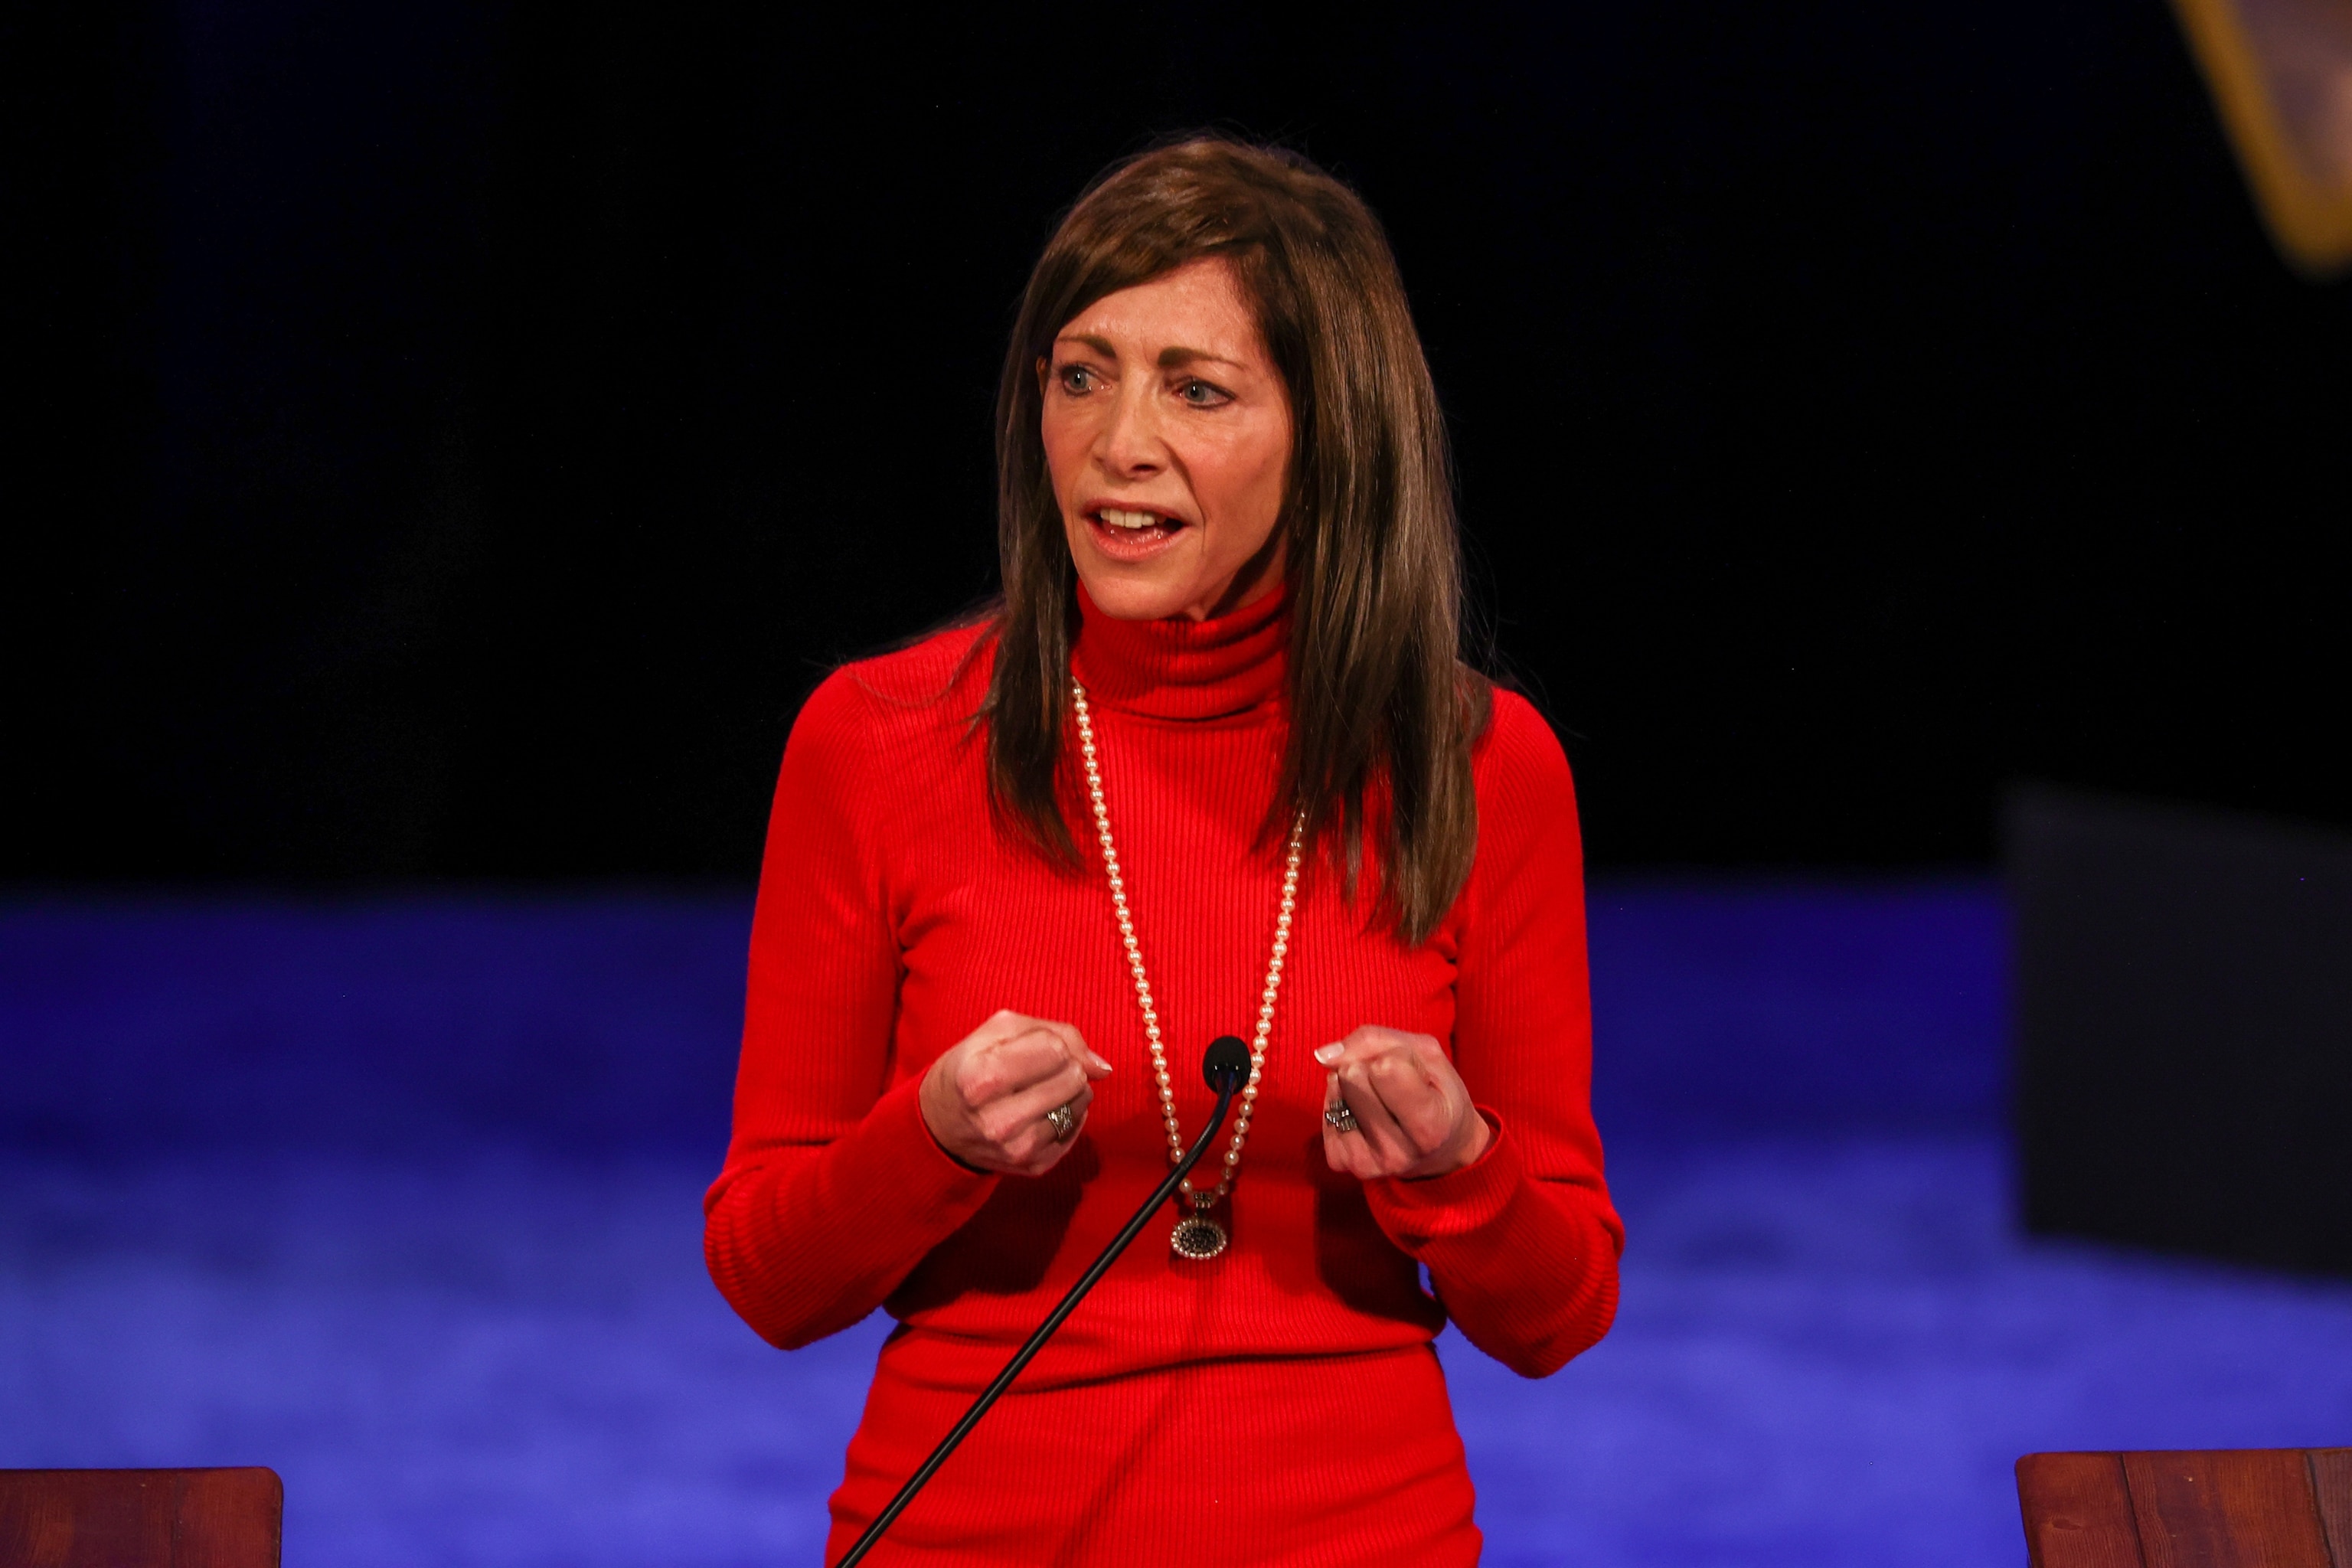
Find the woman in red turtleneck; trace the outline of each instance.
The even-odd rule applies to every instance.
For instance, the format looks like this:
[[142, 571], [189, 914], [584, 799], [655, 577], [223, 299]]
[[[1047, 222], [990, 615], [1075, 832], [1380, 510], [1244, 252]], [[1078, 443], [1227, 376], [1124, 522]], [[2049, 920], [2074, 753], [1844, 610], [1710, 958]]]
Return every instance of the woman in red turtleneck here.
[[1132, 1247], [881, 1542], [873, 1563], [1460, 1564], [1478, 1557], [1471, 1487], [1431, 1340], [1444, 1321], [1523, 1374], [1546, 1375], [1600, 1338], [1612, 1317], [1621, 1240], [1591, 1119], [1579, 834], [1566, 760], [1538, 716], [1460, 666], [1453, 528], [1436, 406], [1384, 240], [1352, 194], [1289, 155], [1196, 140], [1116, 168], [1066, 218], [1033, 276], [999, 401], [1005, 601], [990, 618], [835, 673], [803, 708], [785, 751], [755, 920], [733, 1144], [706, 1205], [711, 1273], [744, 1319], [778, 1345], [803, 1345], [885, 1307], [896, 1317], [834, 1505], [830, 1562], [859, 1533], [1156, 1183], [1211, 1110], [1196, 1065], [1211, 1037], [1241, 1036], [1256, 1062], [1235, 1131], [1199, 1168], [1185, 1237]]

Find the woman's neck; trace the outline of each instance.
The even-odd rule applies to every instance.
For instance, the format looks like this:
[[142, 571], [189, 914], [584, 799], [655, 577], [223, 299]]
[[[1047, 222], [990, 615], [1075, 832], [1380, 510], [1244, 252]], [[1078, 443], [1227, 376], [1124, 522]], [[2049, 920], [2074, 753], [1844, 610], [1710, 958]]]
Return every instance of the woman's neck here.
[[1096, 705], [1161, 719], [1195, 720], [1223, 718], [1280, 702], [1286, 680], [1291, 600], [1286, 580], [1277, 574], [1228, 613], [1197, 620], [1181, 616], [1160, 620], [1120, 620], [1103, 612], [1079, 584], [1081, 626], [1073, 654], [1073, 669]]

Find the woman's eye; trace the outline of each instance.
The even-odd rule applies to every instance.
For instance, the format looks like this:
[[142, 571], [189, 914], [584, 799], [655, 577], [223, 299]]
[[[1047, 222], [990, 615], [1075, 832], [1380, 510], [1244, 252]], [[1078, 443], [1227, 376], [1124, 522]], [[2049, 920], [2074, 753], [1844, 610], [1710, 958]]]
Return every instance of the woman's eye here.
[[1059, 374], [1061, 384], [1065, 392], [1076, 395], [1081, 395], [1093, 390], [1094, 379], [1092, 373], [1082, 365], [1066, 365], [1062, 368]]
[[1203, 407], [1216, 405], [1229, 400], [1229, 395], [1222, 389], [1203, 381], [1189, 380], [1179, 387], [1179, 397], [1192, 405]]

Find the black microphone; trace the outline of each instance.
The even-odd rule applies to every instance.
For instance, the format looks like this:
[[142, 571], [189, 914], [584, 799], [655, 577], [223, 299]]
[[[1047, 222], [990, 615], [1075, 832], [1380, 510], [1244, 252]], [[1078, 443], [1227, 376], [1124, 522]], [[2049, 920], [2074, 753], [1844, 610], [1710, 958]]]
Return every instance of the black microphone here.
[[1225, 1121], [1232, 1101], [1249, 1072], [1250, 1058], [1246, 1046], [1235, 1037], [1221, 1037], [1211, 1043], [1203, 1058], [1203, 1077], [1218, 1099], [1206, 1128], [1152, 1194], [962, 1416], [834, 1568], [854, 1568], [1124, 1250], [1207, 1151]]

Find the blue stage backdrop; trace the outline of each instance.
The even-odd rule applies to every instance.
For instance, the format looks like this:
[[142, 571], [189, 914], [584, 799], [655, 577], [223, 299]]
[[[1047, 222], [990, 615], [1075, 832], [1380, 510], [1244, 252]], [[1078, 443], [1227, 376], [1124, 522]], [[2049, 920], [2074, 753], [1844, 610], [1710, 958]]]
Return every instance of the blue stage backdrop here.
[[[646, 893], [571, 897], [489, 893], [393, 898], [65, 900], [17, 904], [0, 916], [12, 1081], [0, 1106], [0, 1136], [16, 1150], [131, 1153], [256, 1148], [386, 1155], [488, 1143], [574, 1154], [637, 1151], [717, 1155], [723, 1149], [738, 1032], [749, 898]], [[1597, 1101], [1605, 1134], [1642, 1138], [1992, 1128], [2000, 1117], [2002, 1085], [2001, 913], [1983, 881], [1793, 884], [1717, 881], [1610, 883], [1592, 895]]]
[[[768, 1349], [730, 1316], [701, 1273], [698, 1199], [723, 1145], [748, 900], [650, 892], [301, 900], [18, 899], [0, 913], [0, 1466], [270, 1463], [288, 1479], [288, 1564], [688, 1565], [813, 1561], [882, 1321], [792, 1356]], [[2352, 1288], [2016, 1239], [2010, 1223], [2002, 1110], [2004, 916], [1996, 889], [1979, 880], [1787, 883], [1655, 880], [1601, 885], [1591, 898], [1601, 1117], [1631, 1236], [1622, 1318], [1609, 1340], [1551, 1381], [1523, 1383], [1451, 1336], [1442, 1342], [1495, 1564], [2015, 1564], [2022, 1556], [2008, 1466], [2031, 1448], [2335, 1444], [2352, 1435]]]

